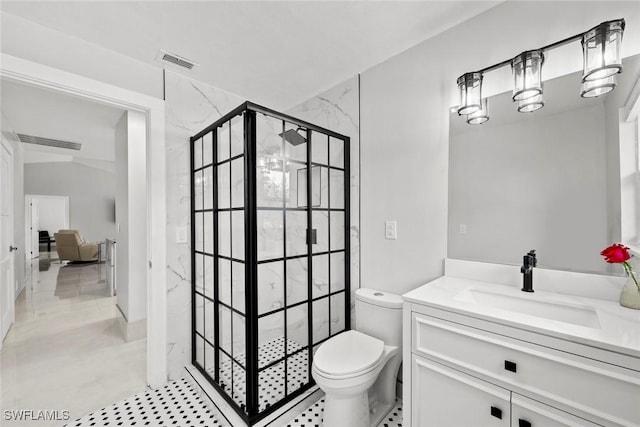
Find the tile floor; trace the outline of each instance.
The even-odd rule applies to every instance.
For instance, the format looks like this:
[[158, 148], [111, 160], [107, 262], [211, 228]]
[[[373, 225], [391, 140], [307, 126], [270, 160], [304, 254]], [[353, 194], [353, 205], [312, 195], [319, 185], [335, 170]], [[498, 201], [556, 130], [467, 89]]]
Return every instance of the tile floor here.
[[196, 392], [191, 384], [183, 379], [171, 383], [157, 390], [151, 390], [138, 394], [83, 417], [65, 425], [65, 427], [112, 426], [124, 426], [128, 427], [143, 426], [178, 426], [182, 427], [195, 426], [215, 427], [220, 425], [214, 416]]
[[69, 411], [69, 419], [74, 419], [125, 397], [146, 390], [146, 339], [125, 342], [118, 331], [116, 319], [118, 314], [114, 299], [106, 288], [104, 264], [62, 265], [55, 259], [56, 253], [45, 252], [31, 263], [26, 289], [20, 294], [16, 302], [16, 321], [9, 331], [0, 353], [0, 424], [4, 427], [40, 426], [59, 426], [63, 421], [14, 421], [6, 419], [4, 410], [47, 411]]
[[[288, 422], [287, 427], [318, 427], [321, 425], [324, 408], [324, 398], [322, 398], [304, 412], [289, 423]], [[396, 404], [387, 416], [379, 423], [377, 427], [402, 427], [402, 402], [397, 400]]]
[[[64, 427], [119, 426], [218, 426], [222, 425], [188, 381], [182, 379], [173, 382], [160, 389], [140, 393], [69, 423]], [[324, 402], [324, 397], [286, 425], [286, 427], [314, 427], [321, 426]], [[396, 405], [385, 419], [377, 427], [402, 427], [402, 405], [399, 400]], [[273, 427], [282, 427], [274, 424]]]

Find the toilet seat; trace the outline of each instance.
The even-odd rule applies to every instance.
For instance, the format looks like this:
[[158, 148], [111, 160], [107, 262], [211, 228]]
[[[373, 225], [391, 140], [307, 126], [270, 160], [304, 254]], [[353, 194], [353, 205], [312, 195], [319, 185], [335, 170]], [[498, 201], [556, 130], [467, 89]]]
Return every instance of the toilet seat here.
[[384, 350], [384, 342], [378, 339], [354, 330], [349, 330], [331, 338], [322, 344], [314, 356], [314, 366], [317, 373], [324, 377], [333, 379], [350, 378], [364, 374], [375, 369], [383, 358]]

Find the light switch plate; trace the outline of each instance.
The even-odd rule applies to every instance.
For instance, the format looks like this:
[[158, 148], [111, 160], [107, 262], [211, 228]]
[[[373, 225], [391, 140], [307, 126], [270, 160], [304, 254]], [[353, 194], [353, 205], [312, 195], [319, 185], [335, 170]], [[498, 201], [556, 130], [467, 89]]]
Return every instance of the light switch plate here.
[[387, 239], [396, 240], [397, 238], [397, 221], [391, 220], [387, 221], [385, 221], [385, 238]]
[[187, 243], [187, 228], [185, 227], [176, 227], [176, 243], [180, 244], [185, 243]]

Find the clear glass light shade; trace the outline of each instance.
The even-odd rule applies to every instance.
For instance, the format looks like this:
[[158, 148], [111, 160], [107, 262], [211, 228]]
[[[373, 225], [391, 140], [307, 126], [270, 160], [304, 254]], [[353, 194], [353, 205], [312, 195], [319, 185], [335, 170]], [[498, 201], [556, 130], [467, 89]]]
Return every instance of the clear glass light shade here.
[[471, 114], [467, 115], [467, 123], [473, 125], [480, 124], [484, 123], [489, 120], [488, 109], [488, 103], [487, 98], [483, 98], [481, 102], [481, 109]]
[[617, 20], [604, 22], [588, 31], [582, 36], [583, 58], [584, 63], [583, 72], [583, 81], [599, 80], [621, 72], [622, 68], [621, 49], [622, 38], [625, 25], [625, 20]]
[[513, 89], [513, 101], [520, 101], [541, 94], [542, 92], [541, 72], [544, 59], [544, 55], [541, 50], [525, 51], [513, 59], [511, 64], [514, 82]]
[[482, 108], [481, 101], [482, 74], [477, 72], [470, 72], [472, 73], [467, 73], [461, 76], [457, 79], [457, 83], [459, 91], [459, 100], [458, 115], [467, 115], [478, 111]]
[[596, 80], [588, 80], [583, 82], [581, 86], [581, 90], [580, 95], [585, 98], [596, 97], [603, 95], [612, 91], [616, 86], [616, 78], [615, 74], [610, 76]]
[[543, 107], [544, 105], [542, 94], [540, 94], [533, 97], [528, 98], [524, 100], [518, 101], [518, 112], [524, 113], [531, 112], [535, 111]]

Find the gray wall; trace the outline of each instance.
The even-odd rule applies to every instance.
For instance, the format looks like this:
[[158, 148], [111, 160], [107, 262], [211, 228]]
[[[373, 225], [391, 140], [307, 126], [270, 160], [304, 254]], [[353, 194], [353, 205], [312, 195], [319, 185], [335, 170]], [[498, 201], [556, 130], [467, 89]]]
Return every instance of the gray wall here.
[[100, 241], [115, 235], [114, 211], [115, 191], [115, 174], [102, 170], [71, 162], [53, 162], [49, 163], [24, 164], [24, 190], [25, 194], [69, 196], [69, 224], [71, 229], [78, 229], [87, 241]]

